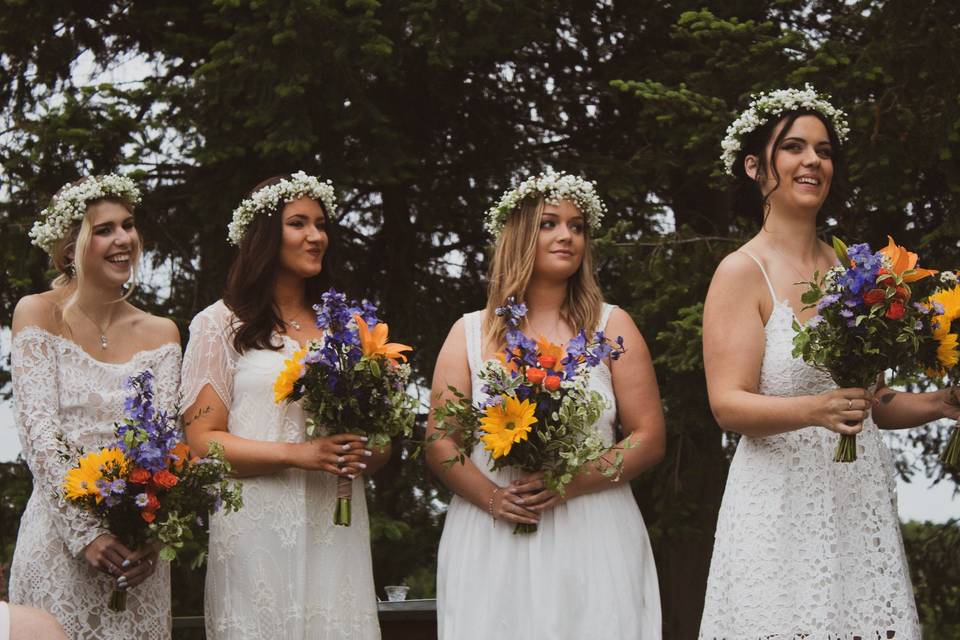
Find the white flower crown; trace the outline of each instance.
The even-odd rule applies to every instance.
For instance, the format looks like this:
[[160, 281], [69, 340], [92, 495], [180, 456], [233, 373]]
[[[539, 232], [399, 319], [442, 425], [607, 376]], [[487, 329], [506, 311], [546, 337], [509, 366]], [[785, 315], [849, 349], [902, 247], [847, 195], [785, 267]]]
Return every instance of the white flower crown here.
[[116, 197], [134, 206], [140, 202], [141, 194], [135, 183], [128, 177], [115, 174], [107, 174], [100, 176], [92, 176], [76, 184], [64, 186], [53, 199], [50, 205], [41, 212], [28, 234], [32, 243], [50, 254], [59, 240], [66, 236], [74, 222], [83, 218], [89, 202], [108, 197]]
[[783, 89], [754, 95], [747, 109], [727, 128], [726, 135], [721, 144], [723, 151], [721, 159], [728, 174], [734, 175], [733, 168], [738, 154], [747, 135], [768, 122], [770, 118], [789, 111], [810, 110], [818, 112], [831, 122], [841, 143], [846, 141], [849, 132], [849, 128], [846, 114], [828, 101], [829, 96], [819, 94], [808, 82], [803, 89]]
[[490, 234], [495, 237], [502, 231], [508, 217], [525, 198], [532, 197], [543, 197], [547, 203], [556, 205], [562, 200], [572, 201], [585, 217], [588, 227], [594, 230], [598, 228], [607, 208], [597, 195], [594, 183], [570, 174], [548, 172], [527, 179], [515, 188], [504, 192], [497, 204], [487, 211], [485, 217], [485, 227]]
[[306, 196], [320, 202], [327, 216], [332, 217], [336, 211], [336, 194], [331, 182], [321, 182], [319, 178], [309, 175], [302, 171], [298, 171], [289, 178], [259, 189], [249, 197], [243, 200], [234, 211], [232, 220], [228, 227], [228, 238], [231, 243], [238, 246], [255, 215], [262, 212], [271, 215], [279, 203], [289, 203]]

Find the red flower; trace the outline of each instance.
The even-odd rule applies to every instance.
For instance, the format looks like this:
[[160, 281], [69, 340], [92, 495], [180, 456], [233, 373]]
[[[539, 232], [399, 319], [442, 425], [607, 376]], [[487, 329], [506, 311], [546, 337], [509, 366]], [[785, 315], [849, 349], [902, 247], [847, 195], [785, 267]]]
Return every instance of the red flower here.
[[894, 298], [901, 300], [905, 302], [909, 301], [911, 294], [909, 288], [906, 286], [902, 285], [897, 287], [894, 296]]
[[151, 493], [147, 493], [147, 504], [144, 508], [144, 511], [155, 511], [160, 508], [160, 503], [156, 496]]
[[165, 469], [161, 469], [153, 474], [153, 481], [158, 487], [169, 490], [178, 483], [178, 478], [169, 471]]
[[894, 300], [884, 315], [889, 319], [896, 321], [901, 319], [905, 312], [905, 306], [898, 300]]
[[550, 355], [544, 355], [539, 358], [539, 363], [543, 368], [548, 369], [553, 369], [557, 362], [557, 357]]
[[149, 471], [145, 469], [141, 468], [135, 468], [130, 474], [128, 478], [130, 482], [137, 484], [144, 484], [149, 481], [151, 476]]
[[895, 275], [889, 273], [889, 271], [885, 269], [880, 269], [878, 272], [878, 276], [876, 281], [877, 285], [882, 286], [894, 286], [896, 281]]
[[141, 516], [146, 523], [151, 523], [155, 520], [156, 516], [155, 512], [151, 511], [142, 511]]
[[536, 384], [542, 383], [546, 376], [546, 372], [542, 369], [536, 368], [528, 368], [526, 372], [526, 377], [529, 382]]
[[864, 302], [868, 305], [872, 305], [881, 302], [885, 299], [885, 291], [882, 289], [876, 288], [868, 291], [863, 294], [863, 298]]
[[544, 387], [550, 391], [555, 391], [559, 389], [561, 385], [561, 379], [559, 376], [551, 375], [547, 376], [544, 382]]

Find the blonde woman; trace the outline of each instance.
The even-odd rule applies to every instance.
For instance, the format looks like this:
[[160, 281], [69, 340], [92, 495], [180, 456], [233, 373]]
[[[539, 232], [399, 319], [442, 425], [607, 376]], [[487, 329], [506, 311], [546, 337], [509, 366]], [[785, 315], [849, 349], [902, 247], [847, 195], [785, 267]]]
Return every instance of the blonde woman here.
[[[169, 570], [152, 548], [128, 549], [90, 517], [56, 497], [67, 468], [58, 455], [60, 437], [72, 446], [95, 450], [114, 438], [114, 423], [123, 416], [125, 379], [147, 368], [154, 372], [157, 405], [173, 411], [179, 380], [180, 349], [178, 329], [171, 321], [150, 315], [127, 302], [123, 289], [134, 276], [141, 247], [132, 212], [140, 194], [133, 182], [119, 175], [89, 177], [61, 188], [30, 232], [33, 242], [48, 252], [60, 274], [50, 291], [24, 297], [18, 303], [13, 316], [12, 365], [14, 412], [24, 456], [33, 475], [33, 491], [23, 515], [10, 573], [11, 603], [29, 605], [51, 612], [71, 639], [118, 638], [158, 639], [170, 636]], [[108, 611], [109, 595], [115, 586], [129, 590], [126, 612]]]
[[[661, 613], [656, 571], [644, 523], [628, 482], [661, 459], [664, 451], [664, 422], [653, 366], [645, 342], [628, 314], [604, 302], [593, 272], [590, 237], [604, 210], [591, 182], [561, 173], [533, 177], [505, 195], [488, 214], [487, 227], [497, 238], [490, 267], [487, 309], [466, 314], [454, 324], [438, 356], [433, 383], [433, 406], [443, 402], [451, 385], [478, 402], [484, 398], [477, 375], [483, 363], [505, 347], [506, 323], [493, 312], [512, 296], [528, 306], [524, 332], [564, 345], [581, 330], [604, 330], [610, 336], [623, 336], [627, 351], [619, 360], [593, 368], [589, 385], [608, 399], [609, 407], [595, 426], [606, 443], [613, 444], [617, 421], [633, 447], [625, 450], [624, 474], [617, 482], [606, 478], [595, 467], [575, 478], [562, 497], [545, 489], [540, 477], [512, 469], [490, 470], [489, 453], [477, 446], [465, 464], [446, 468], [441, 462], [455, 454], [455, 443], [440, 438], [426, 452], [431, 469], [454, 491], [439, 548], [437, 587], [439, 635], [445, 639], [469, 640], [494, 637], [660, 639]], [[538, 524], [533, 535], [513, 535], [515, 523]], [[436, 432], [431, 414], [427, 435]]]

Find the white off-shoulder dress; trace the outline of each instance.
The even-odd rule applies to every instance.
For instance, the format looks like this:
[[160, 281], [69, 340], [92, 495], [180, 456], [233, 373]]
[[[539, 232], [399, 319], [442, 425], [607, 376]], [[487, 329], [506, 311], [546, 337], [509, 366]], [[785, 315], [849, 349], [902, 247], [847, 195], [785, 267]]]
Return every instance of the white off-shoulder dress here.
[[[526, 640], [582, 639], [653, 640], [661, 639], [661, 610], [656, 568], [644, 522], [628, 483], [584, 496], [579, 496], [542, 514], [536, 533], [514, 536], [512, 523], [493, 522], [488, 512], [455, 495], [448, 508], [438, 554], [437, 598], [439, 637], [444, 640], [488, 640], [492, 638], [522, 638]], [[589, 386], [603, 395], [609, 406], [595, 425], [607, 445], [613, 444], [616, 404], [609, 368], [603, 364], [591, 370]], [[473, 402], [484, 399], [478, 374], [481, 367], [482, 311], [464, 315]], [[513, 467], [491, 471], [489, 453], [478, 445], [470, 457], [479, 470], [499, 486], [505, 486], [522, 474]], [[605, 326], [613, 307], [604, 305], [600, 327]]]
[[[362, 478], [354, 480], [352, 522], [350, 528], [333, 525], [337, 478], [325, 472], [289, 469], [272, 474], [243, 478], [243, 508], [237, 513], [215, 514], [211, 521], [205, 597], [206, 633], [210, 640], [250, 640], [273, 637], [289, 640], [363, 640], [380, 638], [369, 538], [369, 524]], [[183, 407], [191, 407], [203, 387], [209, 384], [229, 410], [228, 431], [251, 441], [302, 442], [305, 437], [305, 415], [298, 404], [274, 403], [273, 383], [299, 345], [288, 337], [276, 336], [280, 350], [247, 350], [241, 355], [232, 347], [236, 317], [220, 300], [196, 315], [190, 326], [190, 338], [184, 358], [182, 382]]]
[[168, 343], [158, 348], [137, 353], [128, 362], [115, 364], [98, 361], [74, 342], [32, 326], [19, 331], [12, 342], [12, 373], [15, 417], [23, 453], [33, 476], [33, 490], [22, 518], [10, 573], [10, 598], [12, 603], [30, 605], [54, 614], [69, 637], [76, 640], [112, 638], [169, 639], [171, 630], [169, 564], [161, 561], [147, 581], [129, 590], [125, 612], [111, 612], [107, 606], [115, 580], [90, 566], [81, 555], [85, 547], [106, 530], [99, 528], [97, 521], [57, 496], [70, 463], [59, 459], [58, 433], [71, 445], [91, 451], [115, 441], [115, 422], [123, 418], [126, 379], [149, 368], [154, 374], [155, 402], [160, 409], [175, 411], [180, 369], [180, 344]]
[[[832, 461], [839, 436], [823, 427], [813, 426], [769, 437], [741, 437], [732, 462], [720, 510], [700, 632], [700, 640], [920, 640], [920, 629], [899, 526], [893, 461], [876, 425], [869, 418], [857, 438], [857, 461], [845, 464]], [[837, 387], [827, 375], [792, 355], [794, 314], [788, 302], [779, 300], [760, 262], [751, 256], [760, 267], [773, 299], [773, 309], [765, 327], [765, 344], [760, 376], [759, 394], [786, 397], [818, 394]]]

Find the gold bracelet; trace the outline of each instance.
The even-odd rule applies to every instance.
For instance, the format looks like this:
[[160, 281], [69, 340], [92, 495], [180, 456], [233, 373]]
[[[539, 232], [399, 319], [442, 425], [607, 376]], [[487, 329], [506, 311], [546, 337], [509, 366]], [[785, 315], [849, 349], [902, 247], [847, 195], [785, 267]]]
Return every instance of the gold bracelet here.
[[497, 520], [496, 519], [493, 512], [493, 504], [496, 496], [498, 492], [502, 490], [502, 487], [497, 486], [492, 493], [488, 501], [488, 511], [493, 521]]

